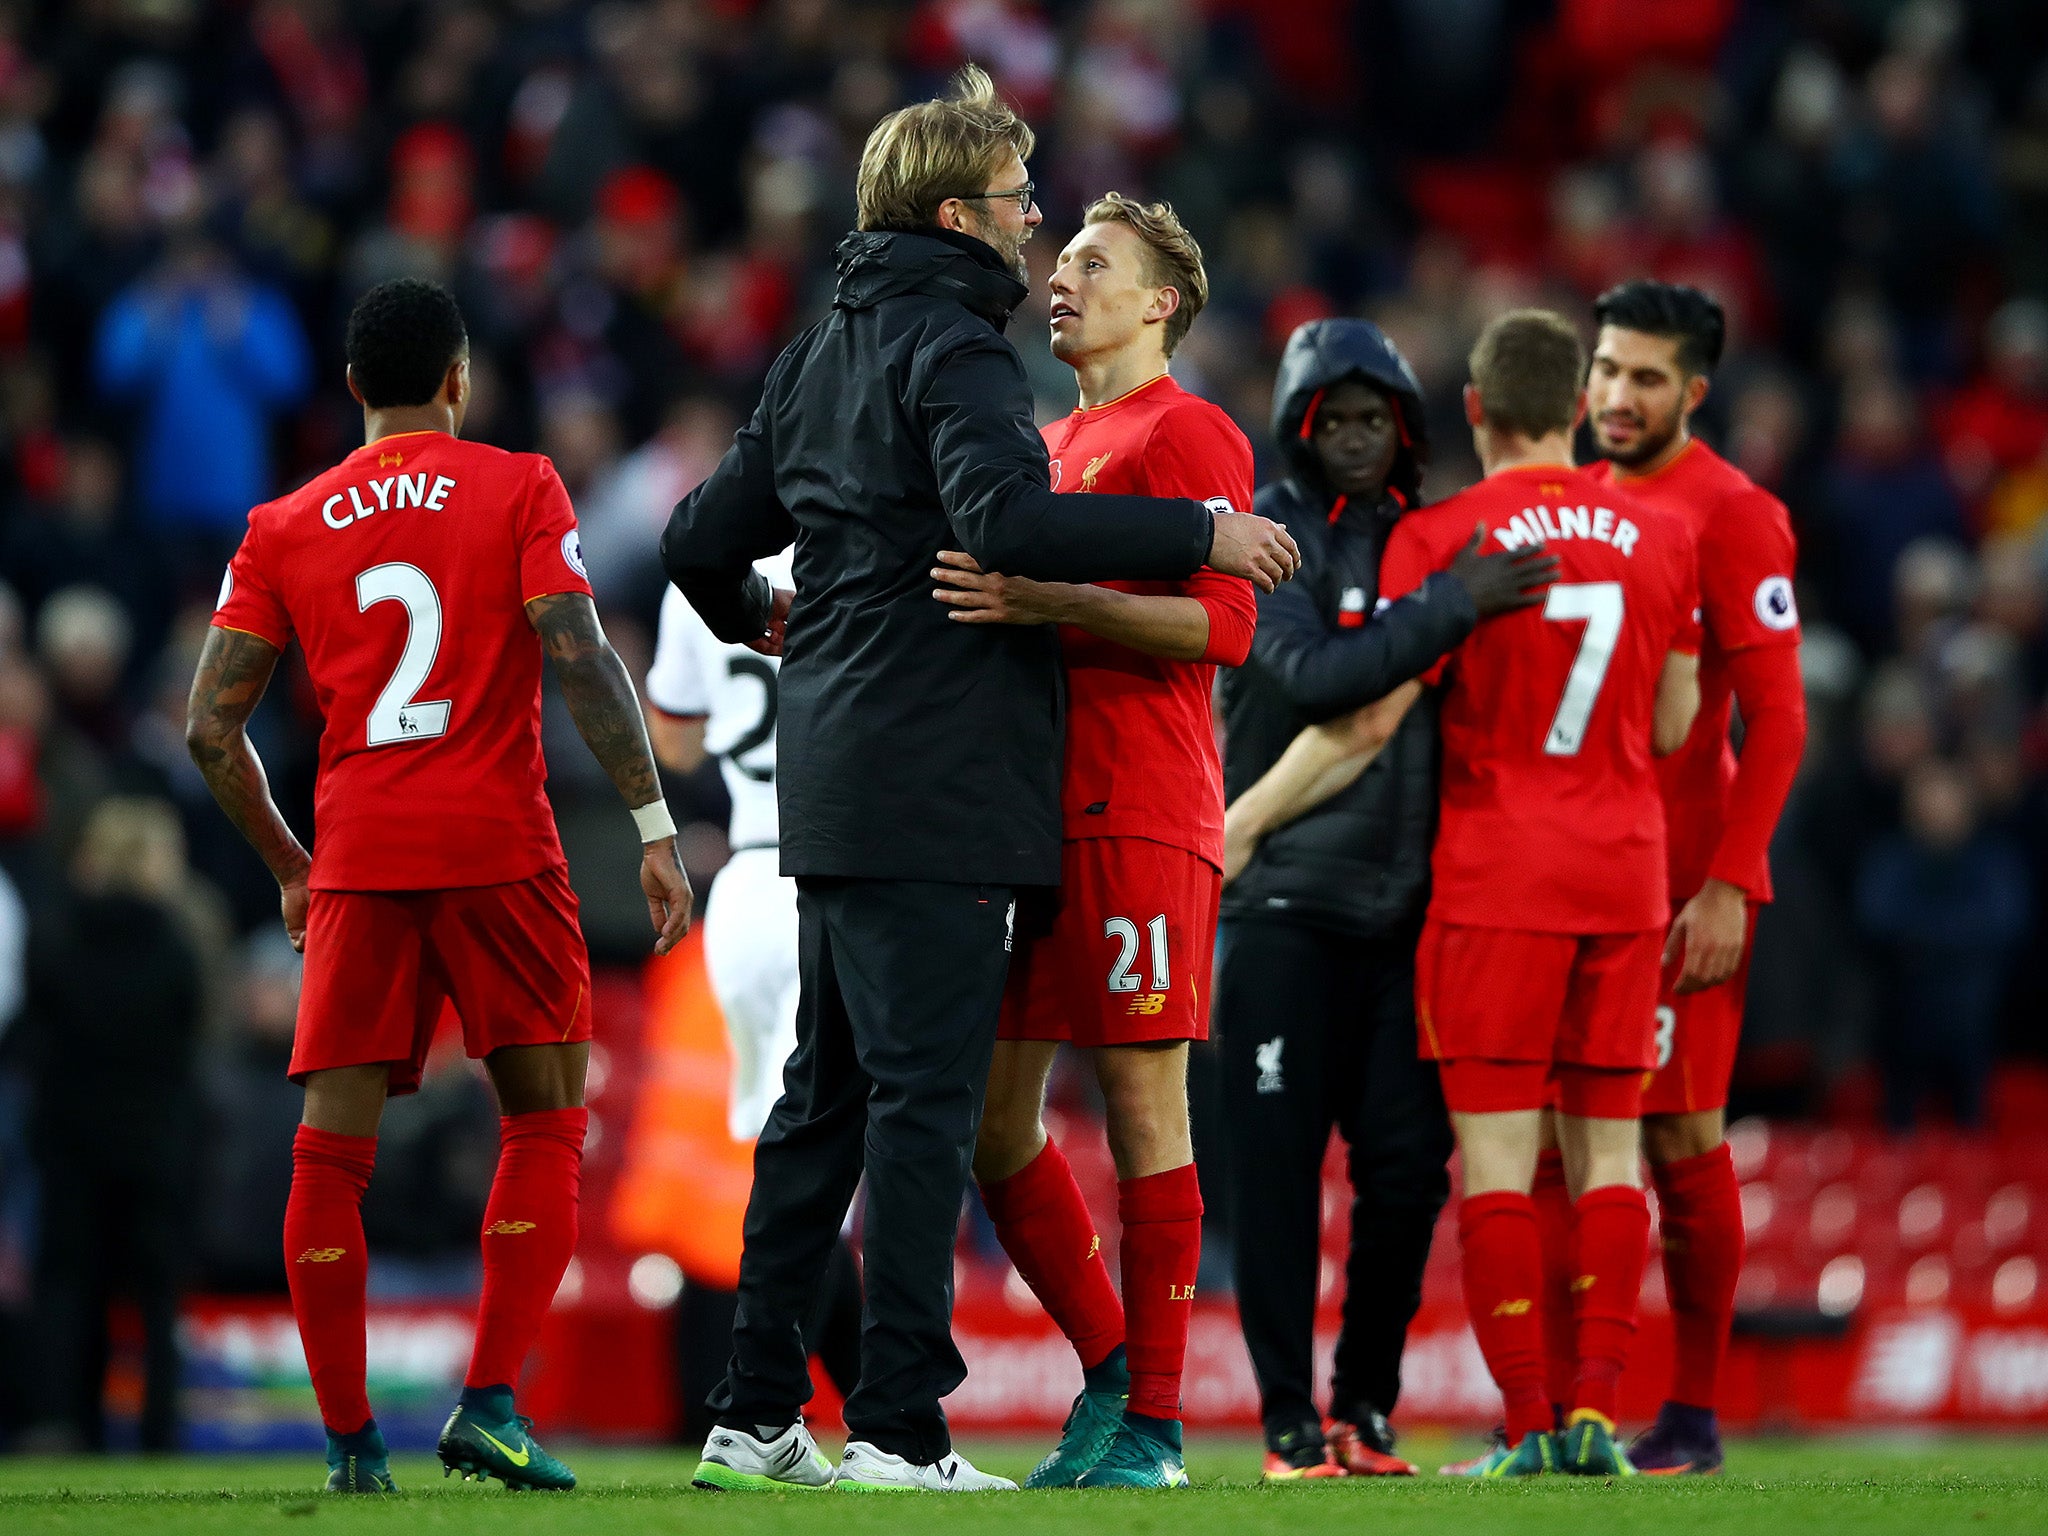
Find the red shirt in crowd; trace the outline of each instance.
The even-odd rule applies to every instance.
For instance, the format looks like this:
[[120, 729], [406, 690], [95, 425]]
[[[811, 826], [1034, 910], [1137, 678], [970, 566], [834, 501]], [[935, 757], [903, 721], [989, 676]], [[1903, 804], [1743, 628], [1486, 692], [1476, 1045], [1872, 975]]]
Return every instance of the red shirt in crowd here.
[[1618, 478], [1607, 462], [1589, 471], [1596, 480], [1687, 522], [1697, 539], [1702, 629], [1699, 714], [1683, 748], [1657, 764], [1667, 823], [1669, 893], [1677, 903], [1692, 897], [1710, 876], [1740, 887], [1755, 900], [1771, 899], [1767, 844], [1784, 796], [1780, 793], [1759, 825], [1743, 817], [1730, 838], [1730, 791], [1738, 773], [1729, 735], [1734, 698], [1731, 670], [1736, 653], [1775, 647], [1791, 651], [1795, 667], [1800, 631], [1792, 581], [1797, 550], [1785, 505], [1695, 438], [1666, 467], [1648, 476]]
[[[1204, 569], [1184, 581], [1102, 583], [1120, 592], [1193, 597], [1209, 613], [1209, 645], [1197, 661], [1157, 658], [1068, 626], [1060, 630], [1069, 691], [1063, 794], [1064, 838], [1144, 837], [1192, 852], [1221, 868], [1223, 853], [1223, 797], [1211, 702], [1216, 665], [1240, 665], [1248, 654], [1256, 620], [1256, 602], [1249, 581]], [[1045, 429], [1054, 491], [1185, 496], [1249, 512], [1253, 491], [1253, 456], [1249, 442], [1227, 414], [1163, 376], [1100, 407], [1078, 410]]]
[[540, 733], [542, 648], [524, 610], [526, 600], [550, 593], [589, 593], [571, 502], [550, 461], [424, 431], [379, 438], [303, 487], [251, 511], [247, 533], [229, 569], [213, 624], [257, 635], [279, 649], [298, 638], [324, 720], [316, 788], [312, 887], [333, 890], [443, 889], [523, 880], [564, 859], [547, 799]]
[[1443, 662], [1441, 816], [1433, 863], [1432, 918], [1459, 925], [1577, 934], [1643, 931], [1668, 920], [1663, 811], [1650, 749], [1654, 701], [1668, 652], [1697, 648], [1696, 542], [1685, 520], [1635, 501], [1580, 469], [1547, 464], [1501, 471], [1445, 502], [1405, 515], [1396, 525], [1381, 566], [1383, 597], [1398, 599], [1449, 563], [1480, 526], [1492, 550], [1541, 543], [1560, 560], [1560, 573], [1543, 604], [1487, 621]]

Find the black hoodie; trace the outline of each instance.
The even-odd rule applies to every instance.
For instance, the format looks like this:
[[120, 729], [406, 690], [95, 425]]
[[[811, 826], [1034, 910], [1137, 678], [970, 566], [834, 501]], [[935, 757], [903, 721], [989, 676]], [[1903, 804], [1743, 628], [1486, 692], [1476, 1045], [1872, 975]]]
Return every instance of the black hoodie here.
[[854, 233], [840, 244], [835, 309], [791, 344], [771, 368], [759, 407], [713, 475], [678, 505], [661, 542], [666, 572], [721, 640], [743, 641], [762, 633], [770, 593], [750, 564], [793, 542], [796, 594], [779, 681], [778, 758], [784, 874], [1046, 885], [1058, 883], [1063, 704], [1059, 645], [1055, 628], [957, 624], [934, 598], [930, 569], [941, 548], [965, 549], [987, 569], [1046, 580], [1183, 579], [1206, 562], [1213, 527], [1209, 511], [1196, 500], [1053, 494], [1024, 368], [1001, 331], [1026, 290], [983, 241], [938, 230]]
[[[1477, 616], [1464, 585], [1444, 572], [1431, 577], [1417, 592], [1377, 612], [1379, 563], [1389, 532], [1417, 491], [1427, 450], [1420, 387], [1404, 359], [1368, 321], [1336, 320], [1305, 324], [1289, 341], [1276, 382], [1273, 428], [1290, 472], [1259, 491], [1254, 510], [1287, 525], [1302, 553], [1296, 579], [1261, 599], [1250, 660], [1221, 681], [1226, 799], [1234, 800], [1269, 769], [1300, 730], [1372, 703], [1433, 664], [1470, 634]], [[1266, 838], [1248, 867], [1223, 893], [1224, 915], [1296, 921], [1369, 937], [1418, 919], [1427, 903], [1430, 856], [1436, 821], [1438, 743], [1435, 702], [1427, 695], [1409, 713], [1396, 737], [1352, 786]], [[1318, 461], [1303, 432], [1313, 407], [1330, 387], [1352, 377], [1372, 384], [1394, 399], [1406, 439], [1389, 479], [1397, 491], [1371, 505], [1346, 504], [1321, 484]]]

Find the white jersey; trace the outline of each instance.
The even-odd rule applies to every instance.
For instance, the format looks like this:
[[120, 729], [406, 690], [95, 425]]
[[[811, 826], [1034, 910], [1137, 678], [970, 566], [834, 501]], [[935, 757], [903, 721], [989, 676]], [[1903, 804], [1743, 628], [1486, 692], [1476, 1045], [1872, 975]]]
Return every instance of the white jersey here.
[[[734, 850], [774, 846], [779, 839], [775, 776], [779, 659], [718, 640], [673, 586], [664, 595], [654, 659], [646, 679], [647, 698], [656, 708], [675, 716], [705, 718], [705, 750], [718, 759], [732, 805], [728, 837]], [[776, 587], [792, 586], [790, 550], [756, 566]]]

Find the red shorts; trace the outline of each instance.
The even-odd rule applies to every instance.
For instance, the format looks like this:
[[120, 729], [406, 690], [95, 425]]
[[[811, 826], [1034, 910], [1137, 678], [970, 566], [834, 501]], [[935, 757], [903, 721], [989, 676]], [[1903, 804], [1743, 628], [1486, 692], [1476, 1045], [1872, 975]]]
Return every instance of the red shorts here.
[[1192, 852], [1145, 838], [1119, 837], [1070, 840], [1062, 848], [1062, 883], [1053, 899], [1034, 908], [1020, 907], [998, 1038], [1061, 1041], [1088, 1047], [1205, 1039], [1221, 876], [1216, 867]]
[[1493, 1113], [1550, 1107], [1575, 1118], [1640, 1119], [1645, 1073], [1635, 1069], [1617, 1069], [1473, 1058], [1440, 1060], [1439, 1066], [1447, 1108], [1458, 1113]]
[[479, 1059], [502, 1047], [588, 1041], [592, 1028], [588, 959], [566, 870], [557, 867], [520, 882], [447, 890], [356, 892], [316, 890], [311, 893], [302, 988], [289, 1073], [296, 1082], [312, 1071], [389, 1062], [392, 1094], [414, 1092], [444, 1007], [460, 1019], [467, 1055]]
[[1733, 976], [1717, 986], [1681, 996], [1671, 990], [1683, 963], [1681, 956], [1664, 969], [1658, 1007], [1655, 1012], [1655, 1068], [1644, 1093], [1643, 1114], [1677, 1114], [1725, 1108], [1738, 1048], [1750, 960], [1759, 904], [1750, 902], [1741, 963]]
[[[1641, 1074], [1654, 1065], [1653, 1023], [1663, 934], [1658, 930], [1621, 934], [1577, 935], [1453, 925], [1430, 919], [1425, 925], [1417, 956], [1417, 1003], [1420, 1055], [1443, 1062], [1481, 1061], [1525, 1064], [1517, 1077], [1538, 1083], [1534, 1102], [1492, 1107], [1541, 1108], [1548, 1100], [1540, 1088], [1553, 1065]], [[1456, 1086], [1454, 1073], [1445, 1076], [1447, 1094]], [[1528, 1065], [1543, 1067], [1540, 1078], [1526, 1071]]]

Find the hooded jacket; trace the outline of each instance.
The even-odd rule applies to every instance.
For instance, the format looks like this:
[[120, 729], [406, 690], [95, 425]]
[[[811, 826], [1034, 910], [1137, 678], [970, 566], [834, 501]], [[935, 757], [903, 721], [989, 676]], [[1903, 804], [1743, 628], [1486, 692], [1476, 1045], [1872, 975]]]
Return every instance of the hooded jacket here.
[[936, 230], [856, 232], [840, 244], [835, 308], [790, 345], [771, 367], [758, 408], [712, 476], [677, 505], [661, 544], [666, 572], [720, 639], [740, 643], [763, 633], [772, 593], [751, 564], [794, 542], [795, 601], [788, 621], [777, 708], [781, 867], [789, 875], [1055, 885], [1059, 875], [1063, 686], [1055, 628], [952, 623], [929, 574], [940, 549], [965, 549], [987, 570], [1054, 581], [1186, 578], [1208, 559], [1212, 514], [1196, 500], [1053, 493], [1025, 370], [1002, 330], [1027, 291], [983, 241]]
[[[1276, 380], [1273, 430], [1288, 471], [1258, 494], [1255, 511], [1286, 524], [1302, 552], [1296, 579], [1259, 599], [1258, 625], [1248, 663], [1222, 677], [1226, 800], [1234, 800], [1269, 769], [1300, 730], [1370, 704], [1426, 669], [1469, 635], [1478, 618], [1463, 584], [1446, 573], [1434, 574], [1417, 592], [1379, 610], [1378, 569], [1388, 535], [1406, 506], [1415, 504], [1428, 449], [1420, 385], [1406, 362], [1373, 324], [1355, 319], [1304, 324], [1290, 339]], [[1419, 919], [1428, 899], [1430, 854], [1436, 825], [1438, 743], [1435, 701], [1427, 695], [1411, 709], [1396, 736], [1352, 786], [1266, 838], [1243, 873], [1223, 892], [1224, 915], [1297, 921], [1367, 937]], [[1314, 409], [1331, 386], [1354, 377], [1383, 390], [1394, 402], [1403, 443], [1389, 477], [1390, 492], [1371, 505], [1350, 503], [1326, 489], [1308, 433]]]

